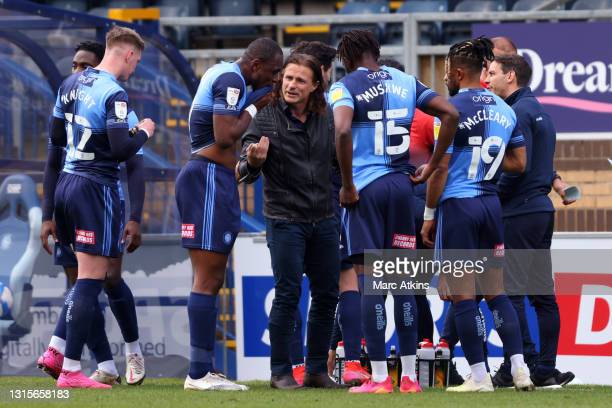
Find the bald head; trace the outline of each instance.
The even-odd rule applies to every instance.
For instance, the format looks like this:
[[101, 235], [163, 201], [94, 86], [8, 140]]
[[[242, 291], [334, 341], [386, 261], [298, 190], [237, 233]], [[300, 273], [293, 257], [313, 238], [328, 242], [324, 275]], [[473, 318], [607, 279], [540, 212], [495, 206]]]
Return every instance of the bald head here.
[[496, 57], [498, 56], [517, 55], [518, 51], [516, 46], [510, 38], [501, 36], [499, 37], [495, 37], [490, 40], [493, 42], [494, 47], [493, 52]]

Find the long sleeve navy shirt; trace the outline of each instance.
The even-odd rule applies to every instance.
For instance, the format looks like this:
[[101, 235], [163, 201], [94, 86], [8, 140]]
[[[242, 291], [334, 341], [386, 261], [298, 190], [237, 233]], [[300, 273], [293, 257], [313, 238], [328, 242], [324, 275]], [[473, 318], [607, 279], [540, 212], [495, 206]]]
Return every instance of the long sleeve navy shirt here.
[[516, 91], [505, 100], [513, 109], [517, 116], [517, 120], [525, 138], [527, 155], [527, 162], [525, 172], [519, 175], [507, 173], [503, 173], [498, 183], [499, 191], [504, 217], [510, 217], [524, 214], [540, 212], [555, 212], [554, 207], [548, 195], [551, 190], [551, 186], [554, 175], [553, 161], [555, 152], [556, 132], [551, 118], [545, 111], [528, 86]]

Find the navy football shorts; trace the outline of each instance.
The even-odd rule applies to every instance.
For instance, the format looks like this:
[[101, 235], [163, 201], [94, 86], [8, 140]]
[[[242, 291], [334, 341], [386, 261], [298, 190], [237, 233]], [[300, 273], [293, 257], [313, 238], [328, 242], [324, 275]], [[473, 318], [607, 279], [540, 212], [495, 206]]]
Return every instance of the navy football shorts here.
[[414, 213], [414, 204], [413, 185], [408, 175], [401, 173], [390, 173], [375, 180], [360, 191], [357, 205], [347, 210], [344, 215], [343, 222], [348, 250], [348, 254], [353, 257], [364, 254], [365, 250], [394, 249], [416, 249]]
[[182, 246], [186, 248], [206, 250], [226, 254], [230, 254], [241, 225], [239, 196], [233, 171], [197, 155], [191, 158], [181, 170], [177, 178], [175, 188], [176, 199], [181, 220]]
[[118, 187], [101, 184], [79, 175], [62, 172], [58, 181], [55, 193], [55, 217], [58, 240], [65, 246], [72, 246], [75, 252], [80, 252], [109, 257], [118, 257], [123, 251], [123, 245], [121, 241], [124, 224], [125, 204], [120, 198], [120, 193]]
[[451, 198], [444, 201], [439, 205], [436, 213], [437, 219], [436, 238], [435, 247], [439, 254], [444, 259], [448, 258], [443, 254], [445, 249], [462, 251], [451, 251], [453, 258], [461, 257], [465, 259], [487, 257], [489, 267], [499, 267], [503, 265], [504, 249], [504, 231], [501, 205], [497, 195], [487, 195], [469, 198]]

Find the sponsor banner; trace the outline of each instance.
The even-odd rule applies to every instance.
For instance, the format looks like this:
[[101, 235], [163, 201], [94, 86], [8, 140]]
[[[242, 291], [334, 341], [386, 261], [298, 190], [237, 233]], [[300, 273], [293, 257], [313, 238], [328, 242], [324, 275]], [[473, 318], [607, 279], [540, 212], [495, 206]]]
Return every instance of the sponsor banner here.
[[[561, 336], [559, 345], [558, 368], [564, 371], [571, 370], [577, 375], [577, 382], [612, 385], [612, 378], [606, 370], [612, 362], [612, 280], [610, 274], [598, 273], [583, 265], [587, 273], [577, 273], [579, 265], [564, 260], [557, 262], [553, 261], [556, 285], [574, 285], [573, 290], [565, 290], [568, 295], [560, 296], [558, 300], [561, 316]], [[240, 380], [270, 380], [268, 319], [274, 295], [274, 284], [268, 251], [264, 237], [238, 237], [234, 259], [236, 289], [237, 337], [237, 375]], [[570, 238], [560, 239], [558, 234], [553, 241], [553, 249], [593, 249], [612, 248], [612, 237], [596, 236], [589, 238]], [[480, 306], [484, 313], [491, 368], [501, 365], [503, 352], [501, 339], [494, 329], [493, 318], [483, 301]], [[437, 341], [443, 328], [445, 312], [449, 303], [442, 302], [436, 295], [428, 295], [434, 322], [434, 340]], [[387, 323], [386, 334], [387, 352], [391, 345], [397, 345], [393, 314], [393, 299], [389, 296], [386, 301]], [[527, 315], [533, 340], [539, 345], [536, 314], [531, 307], [526, 307]], [[456, 350], [457, 363], [463, 374], [469, 373], [460, 345]], [[303, 287], [300, 310], [305, 323], [308, 303], [306, 288]]]
[[609, 39], [612, 35], [612, 22], [556, 22], [545, 23], [472, 24], [473, 37], [483, 35], [489, 37], [505, 36], [511, 38], [518, 48], [520, 53], [528, 60], [533, 69], [533, 73], [530, 86], [537, 98], [551, 115], [557, 131], [561, 133], [575, 133], [588, 132], [612, 134], [612, 49], [609, 45]]

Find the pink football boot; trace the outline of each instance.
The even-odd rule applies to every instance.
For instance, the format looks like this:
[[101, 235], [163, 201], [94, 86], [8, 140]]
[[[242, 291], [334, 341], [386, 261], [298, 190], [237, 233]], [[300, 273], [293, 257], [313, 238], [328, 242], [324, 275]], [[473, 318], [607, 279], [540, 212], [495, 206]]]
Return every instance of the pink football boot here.
[[37, 361], [37, 365], [41, 370], [49, 375], [55, 379], [57, 379], [61, 374], [64, 357], [58, 350], [50, 346], [49, 346], [47, 350], [39, 357]]

